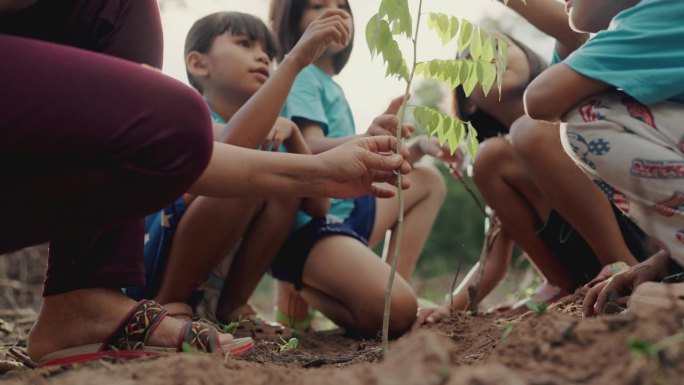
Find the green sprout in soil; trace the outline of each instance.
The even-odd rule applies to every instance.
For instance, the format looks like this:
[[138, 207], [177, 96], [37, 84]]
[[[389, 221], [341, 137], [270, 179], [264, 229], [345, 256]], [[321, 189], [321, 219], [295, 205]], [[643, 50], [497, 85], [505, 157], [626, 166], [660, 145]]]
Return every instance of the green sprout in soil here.
[[280, 339], [282, 342], [279, 346], [279, 352], [282, 353], [284, 352], [293, 350], [297, 348], [298, 344], [298, 339], [294, 337], [287, 340], [284, 339], [281, 334]]
[[184, 341], [181, 346], [181, 350], [183, 353], [194, 354], [198, 353], [198, 350], [189, 343], [186, 341]]
[[222, 332], [225, 333], [233, 333], [241, 324], [249, 322], [247, 319], [243, 319], [242, 315], [240, 315], [237, 320], [236, 320], [224, 325], [223, 326]]
[[628, 348], [632, 353], [653, 359], [658, 360], [661, 352], [666, 349], [684, 342], [684, 332], [680, 332], [667, 337], [666, 337], [659, 341], [654, 343], [643, 339], [630, 339], [627, 343]]
[[536, 314], [542, 314], [546, 312], [548, 308], [548, 306], [547, 302], [543, 300], [541, 301], [536, 301], [532, 299], [531, 299], [525, 303], [526, 307], [530, 310]]
[[507, 322], [504, 327], [504, 331], [500, 339], [502, 341], [508, 338], [509, 335], [511, 334], [515, 327], [515, 324], [511, 322]]

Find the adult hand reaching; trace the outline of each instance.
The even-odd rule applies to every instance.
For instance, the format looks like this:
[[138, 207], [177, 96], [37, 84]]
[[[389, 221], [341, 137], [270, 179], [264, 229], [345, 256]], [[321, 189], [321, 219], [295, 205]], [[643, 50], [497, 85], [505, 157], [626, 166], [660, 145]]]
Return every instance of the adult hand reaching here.
[[[319, 176], [324, 192], [324, 196], [339, 198], [346, 198], [364, 195], [373, 195], [380, 198], [388, 198], [395, 195], [395, 190], [379, 183], [387, 183], [397, 186], [397, 171], [407, 175], [412, 168], [407, 161], [409, 154], [407, 147], [402, 147], [401, 155], [393, 153], [397, 142], [396, 138], [389, 136], [375, 136], [356, 139], [340, 145], [317, 156], [320, 163]], [[402, 187], [405, 189], [410, 187], [410, 182], [407, 177], [402, 177]]]

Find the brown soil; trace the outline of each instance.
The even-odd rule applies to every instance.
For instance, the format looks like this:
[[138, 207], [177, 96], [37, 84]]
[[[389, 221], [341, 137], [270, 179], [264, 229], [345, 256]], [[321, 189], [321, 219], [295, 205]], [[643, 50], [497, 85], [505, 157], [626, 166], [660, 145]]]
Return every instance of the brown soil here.
[[[103, 384], [124, 385], [143, 384], [147, 385], [188, 384], [208, 385], [234, 383], [247, 385], [268, 384], [353, 384], [376, 385], [387, 384], [482, 385], [643, 384], [684, 384], [684, 337], [683, 322], [684, 313], [667, 309], [649, 314], [628, 314], [582, 319], [579, 296], [569, 296], [543, 314], [502, 311], [475, 315], [455, 312], [450, 318], [407, 335], [392, 344], [388, 356], [383, 360], [378, 341], [359, 339], [339, 331], [317, 332], [299, 336], [299, 347], [290, 351], [280, 352], [279, 343], [259, 342], [253, 351], [242, 357], [225, 360], [208, 356], [183, 354], [119, 364], [105, 362], [66, 369], [29, 369], [31, 362], [23, 358], [26, 336], [36, 316], [35, 309], [39, 303], [45, 251], [43, 246], [0, 258], [0, 278], [0, 296], [0, 384], [80, 385]], [[653, 343], [662, 341], [660, 352], [631, 349], [627, 346], [633, 339]]]
[[[243, 357], [224, 360], [214, 357], [185, 354], [119, 364], [106, 362], [69, 369], [12, 370], [0, 378], [6, 384], [28, 383], [63, 385], [113, 384], [118, 385], [147, 384], [212, 384], [235, 383], [248, 385], [263, 384], [448, 384], [452, 385], [579, 384], [680, 384], [684, 374], [684, 345], [671, 343], [657, 354], [645, 355], [629, 349], [628, 342], [633, 339], [656, 342], [681, 331], [683, 315], [669, 309], [645, 315], [625, 314], [588, 319], [579, 318], [578, 297], [572, 295], [543, 314], [504, 312], [475, 315], [458, 313], [440, 323], [414, 332], [393, 343], [386, 359], [381, 359], [377, 341], [360, 340], [337, 331], [314, 333], [300, 336], [299, 346], [292, 351], [280, 352], [277, 343], [260, 342], [253, 352]], [[0, 329], [5, 335], [2, 342], [19, 341], [20, 348], [32, 315], [27, 312], [13, 317], [5, 312], [4, 318], [10, 322]], [[9, 365], [0, 363], [0, 370], [7, 370]], [[6, 361], [18, 361], [6, 353]]]

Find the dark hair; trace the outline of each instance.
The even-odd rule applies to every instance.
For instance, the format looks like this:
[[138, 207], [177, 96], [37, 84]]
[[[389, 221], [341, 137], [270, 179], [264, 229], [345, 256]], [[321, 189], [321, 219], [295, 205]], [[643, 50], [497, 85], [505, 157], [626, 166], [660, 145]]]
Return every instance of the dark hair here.
[[[278, 40], [281, 50], [276, 58], [281, 62], [284, 57], [296, 44], [301, 36], [299, 28], [304, 11], [306, 9], [309, 0], [271, 0], [269, 16], [271, 27]], [[349, 45], [343, 50], [335, 55], [333, 59], [334, 71], [336, 75], [342, 70], [347, 63], [351, 54], [353, 47], [353, 39], [351, 39]], [[350, 8], [345, 9], [350, 15], [353, 21], [353, 15]]]
[[[226, 33], [234, 35], [246, 35], [253, 41], [257, 41], [262, 43], [268, 55], [271, 60], [278, 55], [278, 46], [275, 38], [264, 22], [257, 17], [249, 14], [238, 12], [217, 12], [204, 17], [196, 21], [191, 28], [186, 37], [184, 52], [185, 56], [194, 51], [204, 54], [209, 52], [214, 41], [217, 37]], [[201, 87], [186, 68], [186, 71], [190, 84], [200, 92], [204, 92]]]
[[[465, 94], [463, 87], [460, 85], [454, 89], [454, 100], [457, 108], [456, 112], [461, 119], [470, 121], [477, 130], [478, 134], [477, 140], [481, 142], [488, 138], [508, 133], [510, 128], [492, 116], [478, 108], [474, 113], [469, 113], [466, 107], [468, 99]], [[549, 64], [528, 46], [507, 34], [503, 34], [509, 39], [518, 47], [522, 50], [527, 59], [530, 70], [530, 77], [527, 84], [528, 84], [546, 69]]]

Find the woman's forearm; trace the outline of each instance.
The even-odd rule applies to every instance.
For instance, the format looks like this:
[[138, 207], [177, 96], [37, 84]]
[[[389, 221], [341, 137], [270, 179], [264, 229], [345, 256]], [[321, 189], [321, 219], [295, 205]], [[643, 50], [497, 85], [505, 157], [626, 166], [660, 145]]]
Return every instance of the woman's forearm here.
[[289, 197], [323, 196], [323, 189], [320, 182], [320, 167], [310, 156], [262, 151], [257, 151], [220, 143], [215, 143], [209, 166], [188, 192], [195, 194], [218, 197], [291, 196]]

